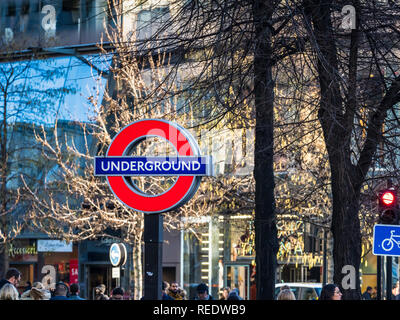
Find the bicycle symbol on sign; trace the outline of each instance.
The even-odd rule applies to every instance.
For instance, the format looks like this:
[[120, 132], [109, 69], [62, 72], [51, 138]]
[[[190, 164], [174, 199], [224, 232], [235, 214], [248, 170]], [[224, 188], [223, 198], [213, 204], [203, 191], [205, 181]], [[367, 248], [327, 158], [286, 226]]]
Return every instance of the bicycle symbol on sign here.
[[[391, 233], [390, 238], [387, 238], [382, 241], [382, 246], [383, 250], [388, 251], [392, 250], [395, 242], [400, 249], [400, 236], [400, 235], [394, 235], [394, 232], [397, 230], [391, 230], [390, 233]], [[399, 240], [395, 240], [395, 238], [398, 238]]]

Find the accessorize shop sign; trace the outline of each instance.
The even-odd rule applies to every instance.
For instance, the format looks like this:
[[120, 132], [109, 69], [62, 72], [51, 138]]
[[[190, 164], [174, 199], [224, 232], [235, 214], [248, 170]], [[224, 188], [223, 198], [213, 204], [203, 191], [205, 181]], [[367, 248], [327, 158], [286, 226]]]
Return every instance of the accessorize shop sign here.
[[68, 243], [66, 241], [56, 240], [37, 240], [37, 251], [40, 252], [72, 252], [73, 250], [73, 246], [72, 242]]
[[36, 244], [34, 243], [30, 246], [18, 246], [12, 243], [10, 243], [8, 247], [8, 256], [12, 258], [18, 255], [36, 255], [38, 251], [37, 252]]

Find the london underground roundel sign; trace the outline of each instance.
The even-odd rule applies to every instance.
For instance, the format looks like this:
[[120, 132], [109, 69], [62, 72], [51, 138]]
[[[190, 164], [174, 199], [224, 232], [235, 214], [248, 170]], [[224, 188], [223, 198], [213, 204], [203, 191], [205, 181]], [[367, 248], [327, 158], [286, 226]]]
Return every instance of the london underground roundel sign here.
[[[184, 204], [193, 197], [199, 186], [202, 176], [213, 175], [212, 161], [211, 156], [201, 156], [199, 147], [196, 141], [189, 131], [177, 124], [169, 121], [156, 119], [139, 120], [130, 124], [121, 130], [113, 139], [108, 149], [105, 157], [95, 157], [95, 176], [106, 176], [111, 190], [120, 201], [132, 209], [146, 213], [160, 213], [173, 210]], [[143, 141], [152, 137], [161, 137], [170, 143], [176, 152], [176, 156], [130, 156], [130, 152]], [[149, 195], [138, 188], [129, 178], [137, 176], [177, 176], [175, 183], [165, 192], [155, 195]]]
[[109, 253], [110, 260], [111, 264], [115, 267], [117, 267], [125, 264], [127, 259], [127, 250], [124, 244], [120, 243], [113, 243], [110, 248]]

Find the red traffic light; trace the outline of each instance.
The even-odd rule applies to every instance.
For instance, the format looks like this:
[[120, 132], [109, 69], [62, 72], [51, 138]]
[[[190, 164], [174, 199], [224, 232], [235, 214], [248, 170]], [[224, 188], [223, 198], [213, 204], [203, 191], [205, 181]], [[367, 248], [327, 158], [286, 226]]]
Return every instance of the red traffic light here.
[[398, 205], [398, 198], [397, 194], [398, 190], [391, 189], [387, 189], [379, 192], [379, 196], [378, 197], [379, 201], [378, 205], [379, 219], [379, 223], [386, 224], [392, 224], [396, 225], [399, 224], [400, 212]]
[[393, 192], [389, 191], [385, 191], [381, 196], [381, 199], [382, 203], [386, 205], [386, 206], [390, 206], [394, 204], [395, 202], [395, 196]]

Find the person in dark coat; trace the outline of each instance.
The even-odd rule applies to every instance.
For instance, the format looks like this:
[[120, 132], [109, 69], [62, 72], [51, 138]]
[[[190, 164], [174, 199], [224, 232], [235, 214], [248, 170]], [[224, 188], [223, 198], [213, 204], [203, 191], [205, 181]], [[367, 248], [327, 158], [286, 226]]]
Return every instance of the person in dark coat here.
[[168, 282], [164, 281], [162, 283], [162, 295], [161, 299], [164, 300], [174, 300], [173, 298], [169, 296], [166, 292], [169, 287], [169, 286]]
[[70, 293], [69, 300], [86, 300], [79, 296], [80, 291], [80, 287], [78, 283], [72, 283], [70, 286]]
[[30, 281], [28, 281], [27, 280], [26, 285], [24, 289], [24, 292], [28, 291], [32, 289], [32, 285]]
[[69, 290], [66, 284], [60, 282], [56, 284], [54, 295], [50, 300], [69, 300], [67, 296]]
[[105, 294], [106, 290], [106, 286], [103, 284], [101, 284], [95, 288], [95, 300], [109, 300], [109, 297]]
[[18, 269], [14, 268], [10, 268], [6, 273], [5, 278], [1, 280], [0, 281], [0, 290], [5, 284], [9, 283], [13, 285], [17, 288], [18, 284], [20, 283], [22, 274], [21, 273]]
[[113, 289], [112, 292], [110, 299], [111, 300], [123, 300], [124, 298], [124, 292], [123, 288], [119, 287], [117, 287]]
[[339, 288], [336, 284], [326, 284], [322, 289], [320, 295], [319, 300], [341, 300], [342, 294]]
[[181, 288], [180, 288], [178, 283], [176, 282], [172, 282], [171, 284], [166, 290], [167, 295], [168, 295], [174, 300], [184, 300], [185, 296], [185, 294]]
[[196, 296], [195, 300], [214, 300], [214, 299], [210, 294], [209, 296], [208, 290], [208, 286], [204, 283], [200, 283], [197, 287], [197, 298]]
[[372, 292], [372, 287], [368, 286], [366, 289], [366, 290], [362, 295], [362, 300], [372, 300], [371, 296]]

